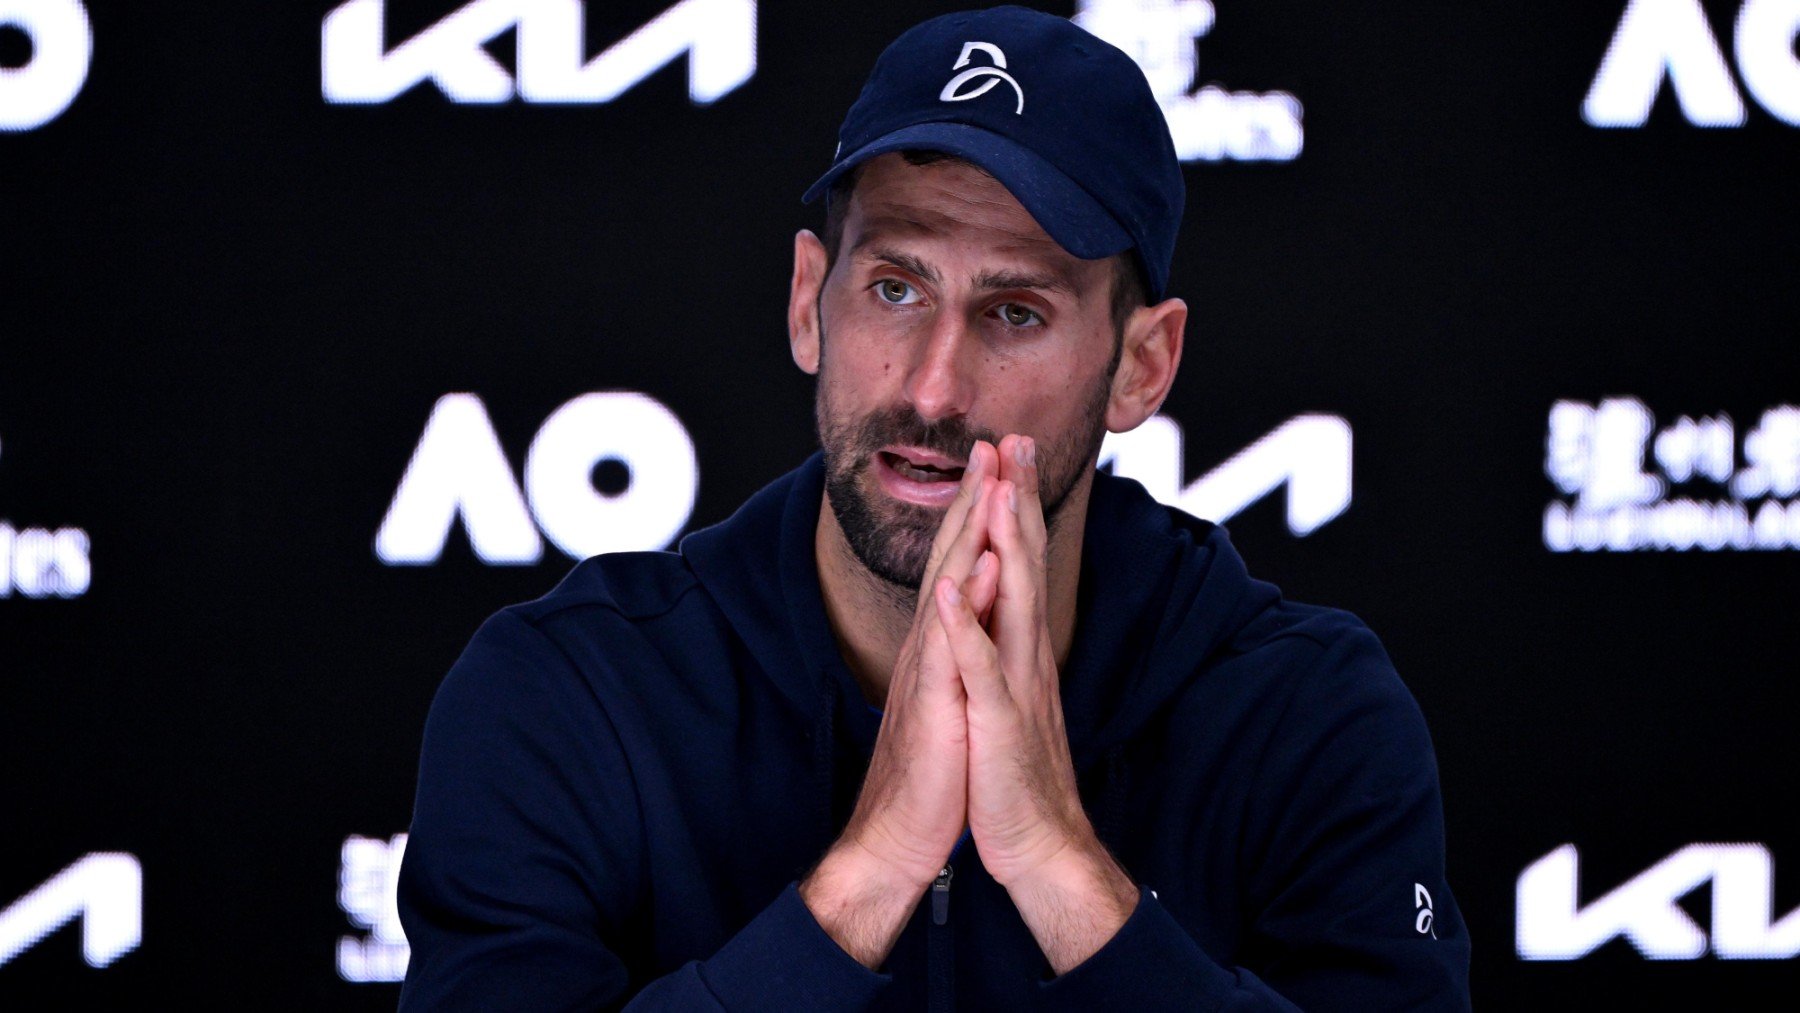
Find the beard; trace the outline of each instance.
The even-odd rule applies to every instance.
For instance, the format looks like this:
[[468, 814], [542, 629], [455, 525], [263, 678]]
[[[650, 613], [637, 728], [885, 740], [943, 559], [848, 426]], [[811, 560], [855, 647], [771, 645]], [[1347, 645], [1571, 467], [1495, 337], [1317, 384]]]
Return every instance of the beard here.
[[[830, 506], [852, 552], [867, 570], [888, 584], [910, 593], [919, 590], [944, 511], [897, 501], [882, 492], [871, 470], [878, 466], [876, 453], [887, 445], [911, 445], [966, 462], [977, 439], [997, 446], [1001, 435], [957, 417], [928, 422], [905, 404], [879, 410], [855, 419], [835, 415], [828, 404], [828, 386], [822, 369], [815, 400], [816, 425], [824, 455], [825, 488]], [[1110, 390], [1110, 372], [1090, 393], [1076, 428], [1051, 442], [1039, 441], [1039, 494], [1047, 525], [1053, 530], [1067, 496], [1095, 460], [1105, 433], [1103, 417]]]

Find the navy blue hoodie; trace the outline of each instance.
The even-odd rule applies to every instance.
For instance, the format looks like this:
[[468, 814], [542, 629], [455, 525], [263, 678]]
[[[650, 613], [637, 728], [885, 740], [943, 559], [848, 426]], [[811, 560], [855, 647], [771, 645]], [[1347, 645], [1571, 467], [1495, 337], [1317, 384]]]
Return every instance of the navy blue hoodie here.
[[686, 537], [677, 553], [620, 553], [585, 560], [548, 597], [501, 611], [483, 626], [441, 686], [427, 721], [415, 813], [399, 884], [400, 915], [413, 949], [402, 1008], [710, 1010], [1065, 1009], [1458, 1009], [1467, 1007], [1467, 933], [1443, 875], [1444, 840], [1435, 760], [1422, 717], [1375, 637], [1350, 614], [1284, 602], [1273, 586], [1250, 579], [1222, 530], [1154, 502], [1138, 484], [1099, 473], [1089, 503], [1074, 649], [1062, 674], [1065, 717], [1082, 797], [1102, 839], [1142, 888], [1139, 905], [1116, 936], [1080, 966], [1055, 977], [1007, 894], [982, 868], [975, 846], [958, 846], [949, 889], [920, 904], [879, 973], [849, 958], [810, 916], [795, 887], [848, 821], [880, 724], [841, 658], [825, 616], [813, 550], [824, 477], [817, 455], [749, 500], [730, 520]]

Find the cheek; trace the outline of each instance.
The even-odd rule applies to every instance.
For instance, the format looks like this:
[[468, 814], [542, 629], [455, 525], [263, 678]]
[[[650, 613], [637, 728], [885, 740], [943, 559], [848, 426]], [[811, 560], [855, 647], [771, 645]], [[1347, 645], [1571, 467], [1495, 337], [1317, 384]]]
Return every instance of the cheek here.
[[983, 403], [977, 410], [983, 423], [999, 433], [1013, 432], [1035, 436], [1041, 443], [1054, 444], [1085, 437], [1096, 421], [1092, 417], [1093, 402], [1107, 386], [1104, 363], [1073, 363], [1065, 358], [1053, 363], [1016, 361], [996, 365], [991, 373], [994, 383], [984, 392]]
[[901, 387], [903, 372], [900, 362], [892, 356], [875, 355], [857, 351], [847, 342], [835, 342], [835, 335], [827, 340], [829, 351], [825, 354], [818, 377], [817, 398], [827, 417], [840, 425], [854, 425], [876, 412], [889, 409], [903, 400]]
[[820, 379], [840, 389], [840, 398], [867, 401], [891, 400], [905, 379], [906, 363], [900, 353], [903, 337], [881, 335], [869, 327], [860, 325], [854, 314], [841, 314], [836, 321], [829, 320], [823, 340]]

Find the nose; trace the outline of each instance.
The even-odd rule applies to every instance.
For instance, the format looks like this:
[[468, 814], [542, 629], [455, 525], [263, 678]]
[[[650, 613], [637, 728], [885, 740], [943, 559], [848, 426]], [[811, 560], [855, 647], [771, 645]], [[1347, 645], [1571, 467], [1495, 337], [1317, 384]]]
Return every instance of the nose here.
[[974, 392], [972, 357], [981, 354], [967, 322], [957, 314], [941, 313], [933, 321], [930, 330], [920, 345], [905, 386], [905, 394], [920, 416], [929, 422], [959, 416], [968, 412]]

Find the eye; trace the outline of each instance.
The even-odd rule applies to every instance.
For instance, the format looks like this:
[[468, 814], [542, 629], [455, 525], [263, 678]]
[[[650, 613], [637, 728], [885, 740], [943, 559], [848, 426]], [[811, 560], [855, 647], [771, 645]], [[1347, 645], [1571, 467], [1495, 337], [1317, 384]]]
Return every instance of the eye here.
[[905, 305], [916, 303], [919, 299], [919, 294], [906, 282], [891, 278], [878, 281], [875, 287], [878, 295], [883, 301], [896, 305]]
[[1017, 327], [1025, 327], [1041, 322], [1041, 318], [1037, 312], [1025, 306], [1015, 303], [1007, 303], [998, 307], [999, 316], [1008, 324]]

